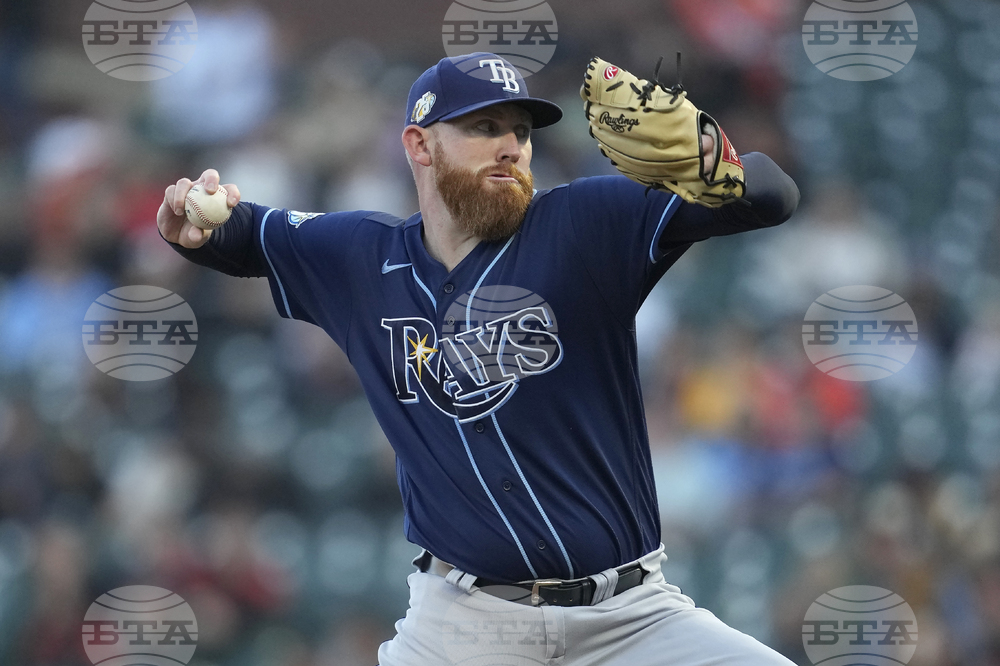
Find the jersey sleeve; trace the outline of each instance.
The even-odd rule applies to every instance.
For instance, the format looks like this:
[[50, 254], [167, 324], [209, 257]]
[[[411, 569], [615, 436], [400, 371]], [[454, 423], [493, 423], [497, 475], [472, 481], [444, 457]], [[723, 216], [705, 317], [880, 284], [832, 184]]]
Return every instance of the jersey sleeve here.
[[587, 271], [606, 302], [615, 312], [621, 322], [629, 326], [647, 294], [666, 270], [690, 245], [675, 247], [664, 253], [658, 241], [683, 200], [672, 193], [650, 190], [622, 176], [602, 176], [575, 180], [569, 184], [568, 193], [572, 231]]
[[362, 211], [316, 214], [270, 208], [254, 204], [255, 244], [266, 262], [268, 279], [273, 300], [280, 315], [308, 322], [324, 328], [339, 345], [345, 349], [352, 309], [351, 258], [352, 237], [360, 222], [369, 213]]
[[773, 160], [761, 153], [753, 152], [740, 157], [744, 165], [747, 188], [744, 199], [751, 205], [746, 206], [735, 204], [712, 208], [689, 204], [681, 205], [660, 236], [658, 245], [665, 252], [672, 248], [717, 236], [729, 235], [778, 225], [788, 220], [796, 210], [800, 196], [797, 185]]

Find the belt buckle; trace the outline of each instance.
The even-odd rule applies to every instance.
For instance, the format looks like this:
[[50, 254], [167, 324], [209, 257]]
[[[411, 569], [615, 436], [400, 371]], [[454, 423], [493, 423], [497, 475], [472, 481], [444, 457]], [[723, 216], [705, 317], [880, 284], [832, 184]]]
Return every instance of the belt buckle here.
[[537, 607], [542, 601], [538, 591], [541, 586], [553, 587], [561, 585], [564, 581], [557, 579], [538, 579], [532, 582], [531, 606]]

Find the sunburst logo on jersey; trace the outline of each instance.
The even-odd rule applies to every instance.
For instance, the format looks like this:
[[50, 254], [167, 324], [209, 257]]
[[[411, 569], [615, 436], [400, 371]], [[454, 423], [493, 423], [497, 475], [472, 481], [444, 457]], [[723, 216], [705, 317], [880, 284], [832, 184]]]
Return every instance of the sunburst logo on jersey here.
[[423, 366], [429, 364], [430, 357], [439, 350], [425, 344], [429, 335], [425, 335], [419, 342], [407, 337], [408, 342], [413, 346], [413, 350], [409, 355], [410, 358], [416, 359], [418, 380], [422, 379], [422, 370]]

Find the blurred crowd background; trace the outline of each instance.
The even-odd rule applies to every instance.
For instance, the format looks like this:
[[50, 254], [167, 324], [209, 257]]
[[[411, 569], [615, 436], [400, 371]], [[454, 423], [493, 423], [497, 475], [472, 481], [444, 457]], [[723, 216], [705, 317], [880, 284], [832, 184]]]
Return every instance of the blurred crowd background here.
[[[392, 453], [343, 354], [315, 326], [279, 319], [262, 280], [228, 278], [185, 262], [159, 238], [153, 222], [166, 185], [214, 166], [251, 201], [310, 212], [367, 208], [409, 216], [417, 202], [399, 139], [408, 87], [420, 72], [444, 56], [440, 26], [448, 1], [189, 0], [199, 22], [198, 52], [179, 74], [148, 84], [104, 76], [89, 62], [80, 41], [87, 0], [0, 1], [0, 664], [84, 665], [80, 620], [100, 593], [127, 584], [159, 585], [183, 595], [197, 613], [200, 637], [193, 664], [257, 666], [369, 666], [407, 607], [406, 576], [418, 547], [405, 542]], [[1000, 4], [990, 0], [914, 0], [920, 38], [914, 59], [895, 76], [876, 82], [844, 82], [821, 74], [804, 55], [800, 26], [809, 2], [787, 0], [550, 0], [560, 26], [555, 57], [528, 82], [532, 93], [556, 100], [568, 114], [561, 124], [534, 134], [536, 187], [548, 188], [576, 177], [614, 172], [589, 139], [577, 92], [584, 67], [593, 54], [648, 77], [658, 56], [684, 51], [683, 81], [693, 101], [718, 119], [740, 152], [764, 151], [797, 180], [803, 195], [798, 215], [781, 227], [707, 241], [691, 249], [654, 290], [637, 321], [647, 413], [667, 554], [666, 577], [724, 620], [805, 665], [801, 619], [820, 593], [844, 585], [874, 584], [902, 594], [918, 616], [920, 641], [911, 664], [1000, 666], [1000, 168]], [[165, 286], [188, 300], [198, 317], [199, 345], [191, 364], [170, 379], [140, 383], [110, 379], [87, 362], [80, 326], [90, 302], [108, 289], [134, 284]], [[802, 349], [801, 322], [810, 303], [825, 291], [848, 285], [873, 285], [899, 292], [917, 313], [920, 340], [912, 362], [894, 377], [867, 383], [834, 380], [813, 368]]]

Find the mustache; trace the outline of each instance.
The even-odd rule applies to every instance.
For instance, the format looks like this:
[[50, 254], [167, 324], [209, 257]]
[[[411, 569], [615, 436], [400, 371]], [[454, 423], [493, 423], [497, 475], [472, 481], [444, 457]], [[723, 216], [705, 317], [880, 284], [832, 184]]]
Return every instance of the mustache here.
[[512, 162], [506, 162], [486, 167], [479, 170], [475, 175], [476, 179], [481, 179], [491, 175], [501, 175], [513, 177], [519, 180], [525, 176], [525, 173]]

